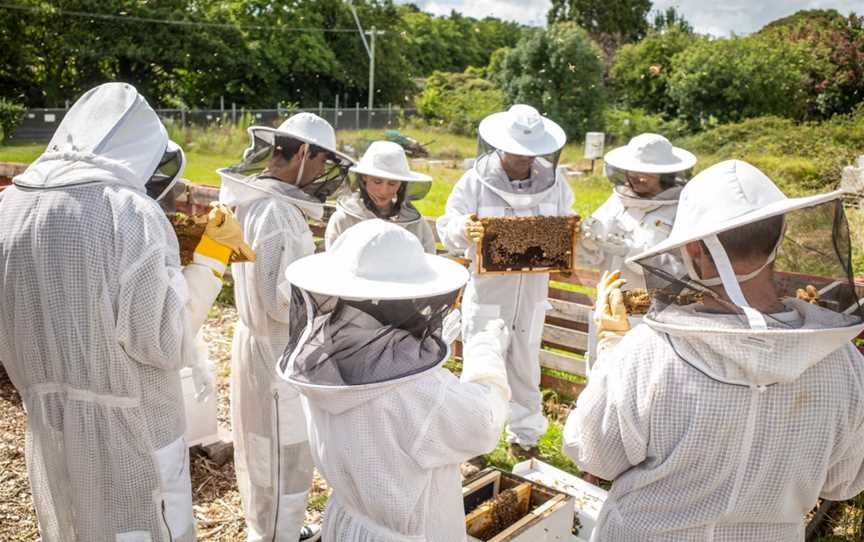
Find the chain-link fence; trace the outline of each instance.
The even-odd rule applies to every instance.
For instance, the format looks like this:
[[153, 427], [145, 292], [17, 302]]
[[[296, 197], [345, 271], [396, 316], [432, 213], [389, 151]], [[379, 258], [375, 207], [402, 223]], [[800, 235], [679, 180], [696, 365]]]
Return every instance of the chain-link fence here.
[[[393, 107], [366, 109], [358, 106], [351, 108], [314, 108], [292, 109], [243, 109], [234, 107], [221, 109], [193, 110], [171, 109], [156, 109], [157, 113], [167, 122], [179, 123], [185, 126], [192, 125], [204, 126], [212, 124], [219, 125], [230, 123], [248, 122], [254, 124], [274, 126], [292, 114], [301, 111], [312, 112], [324, 118], [338, 130], [398, 128], [401, 121], [416, 114], [416, 109], [406, 109]], [[47, 109], [31, 109], [26, 112], [22, 122], [9, 139], [10, 142], [48, 142], [66, 113], [67, 109], [57, 108]]]

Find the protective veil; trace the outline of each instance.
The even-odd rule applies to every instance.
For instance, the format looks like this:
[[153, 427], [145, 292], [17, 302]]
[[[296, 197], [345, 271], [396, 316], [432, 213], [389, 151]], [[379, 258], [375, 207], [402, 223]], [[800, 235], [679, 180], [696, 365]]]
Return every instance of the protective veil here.
[[[417, 236], [427, 253], [435, 254], [435, 239], [431, 228], [412, 203], [426, 196], [431, 187], [431, 177], [411, 171], [404, 149], [398, 144], [388, 141], [374, 141], [351, 171], [355, 173], [355, 192], [339, 198], [336, 211], [328, 223], [325, 235], [325, 245], [328, 249], [345, 230], [362, 221], [374, 218], [379, 218], [403, 226]], [[397, 181], [401, 183], [388, 212], [384, 213], [379, 210], [366, 188], [370, 177], [390, 181]]]
[[331, 251], [300, 260], [288, 269], [294, 303], [292, 342], [279, 364], [285, 376], [304, 396], [314, 461], [333, 490], [324, 515], [323, 538], [331, 542], [461, 541], [466, 539], [458, 463], [494, 449], [506, 415], [507, 386], [502, 352], [506, 346], [506, 330], [499, 321], [496, 328], [475, 334], [466, 345], [461, 379], [442, 367], [448, 356], [448, 347], [441, 339], [441, 325], [468, 273], [459, 265], [438, 256], [424, 255], [419, 241], [403, 229], [380, 220], [370, 220], [353, 227], [337, 240]]
[[206, 266], [191, 264], [181, 271], [177, 239], [159, 204], [145, 194], [145, 183], [158, 166], [169, 140], [155, 112], [130, 84], [109, 83], [90, 90], [70, 109], [45, 151], [4, 193], [0, 213], [0, 356], [27, 410], [26, 456], [41, 536], [45, 541], [195, 540], [187, 448], [184, 439], [183, 401], [178, 370], [196, 358], [194, 337], [221, 285]]
[[[339, 198], [336, 211], [329, 219], [325, 234], [325, 245], [328, 250], [340, 235], [349, 228], [363, 221], [378, 218], [365, 204], [359, 192]], [[420, 240], [425, 252], [432, 254], [436, 253], [434, 233], [428, 223], [410, 202], [404, 202], [398, 216], [391, 221], [405, 228], [416, 236]]]
[[[653, 305], [643, 325], [633, 329], [596, 367], [565, 427], [565, 451], [584, 470], [615, 481], [591, 540], [602, 541], [775, 541], [804, 540], [804, 517], [819, 497], [842, 501], [864, 490], [864, 360], [850, 342], [864, 327], [851, 273], [849, 232], [838, 193], [788, 200], [761, 172], [743, 162], [727, 161], [706, 169], [684, 188], [676, 222], [668, 240], [634, 259], [643, 266]], [[692, 252], [699, 241], [704, 250], [700, 257]]]
[[[645, 288], [645, 281], [641, 267], [627, 259], [653, 247], [667, 238], [672, 228], [681, 191], [690, 177], [690, 170], [696, 162], [695, 155], [673, 146], [667, 139], [659, 135], [647, 133], [635, 137], [625, 146], [614, 149], [604, 156], [606, 176], [614, 187], [613, 194], [583, 223], [582, 233], [576, 253], [578, 264], [597, 269], [601, 272], [619, 270], [622, 278], [627, 281], [623, 289]], [[656, 173], [660, 179], [661, 192], [651, 195], [641, 194], [635, 191], [628, 177], [628, 172]], [[596, 334], [593, 319], [589, 319], [589, 341], [587, 359], [590, 371], [596, 356]], [[641, 322], [642, 316], [629, 316], [632, 328]]]
[[572, 216], [573, 193], [563, 176], [557, 175], [551, 157], [534, 159], [529, 179], [512, 183], [501, 165], [499, 154], [481, 136], [481, 154], [474, 167], [463, 175], [449, 196], [444, 213], [436, 223], [440, 240], [450, 252], [472, 259], [470, 267], [472, 275], [465, 290], [462, 302], [463, 339], [467, 341], [484, 328], [489, 319], [502, 318], [511, 332], [511, 344], [506, 356], [508, 381], [512, 392], [508, 425], [508, 440], [527, 447], [533, 446], [546, 431], [548, 425], [541, 406], [539, 353], [546, 310], [551, 308], [548, 299], [548, 274], [521, 274], [494, 276], [480, 276], [476, 274], [476, 245], [466, 237], [465, 225], [470, 215], [475, 214], [478, 218], [494, 216]]
[[[312, 480], [313, 466], [309, 450], [305, 419], [297, 390], [277, 376], [276, 363], [288, 343], [290, 334], [290, 298], [284, 295], [285, 270], [294, 260], [314, 253], [315, 245], [306, 218], [320, 217], [323, 201], [292, 185], [264, 175], [239, 176], [237, 172], [247, 172], [246, 167], [236, 167], [223, 170], [220, 200], [236, 209], [236, 216], [243, 226], [244, 236], [256, 252], [256, 262], [231, 264], [235, 284], [235, 300], [239, 315], [232, 345], [231, 410], [237, 480], [247, 522], [247, 540], [296, 542], [304, 521], [306, 496]], [[254, 145], [264, 140], [250, 129]], [[293, 119], [288, 119], [279, 130], [290, 129]], [[246, 152], [247, 162], [254, 153]]]

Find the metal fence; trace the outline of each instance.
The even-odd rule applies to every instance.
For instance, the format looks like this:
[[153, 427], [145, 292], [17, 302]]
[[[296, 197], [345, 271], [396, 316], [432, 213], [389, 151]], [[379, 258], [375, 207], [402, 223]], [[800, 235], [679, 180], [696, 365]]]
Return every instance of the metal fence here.
[[[394, 107], [367, 109], [358, 106], [351, 108], [339, 108], [267, 109], [248, 109], [234, 108], [199, 110], [161, 109], [155, 110], [165, 123], [179, 123], [185, 126], [194, 125], [198, 126], [236, 124], [242, 122], [249, 122], [262, 125], [274, 126], [292, 114], [301, 111], [312, 112], [324, 118], [338, 130], [373, 129], [398, 128], [401, 121], [416, 115], [416, 109], [406, 109]], [[15, 142], [48, 142], [66, 113], [67, 109], [55, 108], [53, 109], [31, 109], [27, 111], [21, 124], [12, 134], [8, 141]]]

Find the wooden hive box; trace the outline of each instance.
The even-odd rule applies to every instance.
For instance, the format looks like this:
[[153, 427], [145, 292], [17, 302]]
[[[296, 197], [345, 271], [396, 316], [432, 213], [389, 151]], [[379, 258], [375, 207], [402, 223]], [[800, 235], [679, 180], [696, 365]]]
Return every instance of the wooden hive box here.
[[575, 266], [575, 245], [578, 235], [580, 218], [576, 216], [556, 217], [488, 217], [479, 219], [484, 227], [484, 234], [481, 240], [477, 242], [477, 274], [545, 273], [556, 272], [571, 272]]
[[566, 494], [514, 474], [488, 467], [463, 483], [463, 502], [466, 514], [466, 529], [469, 542], [537, 542], [572, 541], [577, 539], [572, 533], [574, 518], [573, 498]]

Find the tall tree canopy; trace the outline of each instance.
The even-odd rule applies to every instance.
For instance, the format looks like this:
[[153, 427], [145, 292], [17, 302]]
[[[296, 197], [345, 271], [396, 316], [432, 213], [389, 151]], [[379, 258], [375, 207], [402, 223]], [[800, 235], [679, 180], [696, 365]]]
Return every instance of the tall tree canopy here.
[[615, 37], [622, 42], [631, 42], [639, 40], [646, 34], [649, 27], [647, 18], [652, 6], [651, 0], [552, 0], [547, 16], [549, 24], [566, 21], [573, 21], [586, 30], [593, 36], [605, 35]]

